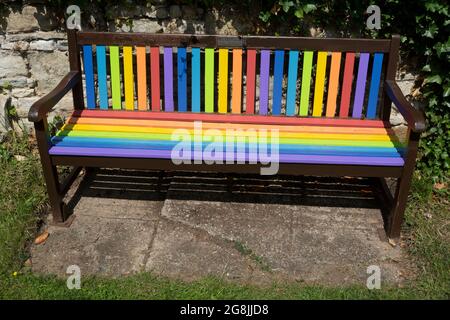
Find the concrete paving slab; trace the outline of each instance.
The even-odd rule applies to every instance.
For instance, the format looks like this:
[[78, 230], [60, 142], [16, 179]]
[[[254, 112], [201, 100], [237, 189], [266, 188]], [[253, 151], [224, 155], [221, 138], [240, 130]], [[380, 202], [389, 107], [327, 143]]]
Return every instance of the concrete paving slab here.
[[48, 226], [49, 237], [44, 244], [32, 246], [32, 271], [38, 273], [49, 273], [64, 276], [68, 266], [73, 265], [79, 266], [82, 274], [114, 276], [124, 275], [141, 271], [145, 263], [148, 249], [154, 235], [155, 221], [116, 219], [81, 215], [76, 217], [70, 228], [64, 228], [52, 226]]
[[156, 235], [146, 265], [145, 269], [156, 274], [189, 281], [198, 279], [208, 276], [214, 276], [229, 280], [237, 281], [245, 283], [261, 283], [268, 279], [255, 263], [249, 258], [240, 254], [234, 247], [232, 243], [228, 242], [223, 239], [214, 237], [200, 229], [194, 229], [182, 224], [173, 222], [165, 219], [161, 219], [158, 226]]
[[78, 264], [84, 274], [116, 276], [144, 271], [188, 281], [211, 275], [235, 282], [261, 284], [280, 280], [337, 285], [362, 284], [367, 280], [367, 267], [374, 264], [381, 267], [383, 281], [395, 284], [402, 282], [410, 267], [407, 256], [400, 247], [393, 247], [381, 238], [383, 223], [376, 196], [365, 179], [343, 179], [242, 177], [218, 175], [166, 174], [132, 171], [102, 170], [91, 173], [73, 190], [70, 201], [76, 217], [70, 228], [48, 226], [50, 236], [43, 245], [32, 245], [32, 268], [34, 272], [64, 275], [68, 265]]

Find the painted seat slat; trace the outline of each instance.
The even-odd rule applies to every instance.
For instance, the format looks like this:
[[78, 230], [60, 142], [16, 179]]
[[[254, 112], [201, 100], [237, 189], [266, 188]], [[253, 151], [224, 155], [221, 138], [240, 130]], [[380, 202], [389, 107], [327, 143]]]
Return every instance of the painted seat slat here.
[[[170, 150], [174, 148], [179, 142], [170, 140], [141, 140], [105, 138], [74, 137], [72, 136], [56, 136], [52, 138], [52, 142], [55, 146], [62, 147], [119, 148], [128, 149], [147, 149]], [[400, 153], [394, 148], [380, 147], [376, 148], [366, 147], [332, 146], [312, 145], [286, 144], [282, 144], [279, 148], [279, 153], [294, 154], [306, 154], [329, 155], [358, 156], [399, 157]], [[208, 142], [202, 142], [202, 151], [210, 143]], [[269, 145], [267, 150], [272, 151]], [[248, 151], [248, 144], [245, 146]]]
[[76, 110], [73, 114], [74, 117], [90, 117], [107, 118], [130, 119], [165, 120], [190, 121], [225, 122], [237, 123], [260, 124], [287, 125], [301, 125], [342, 126], [367, 127], [376, 127], [381, 128], [388, 127], [391, 125], [380, 120], [365, 120], [349, 118], [310, 118], [276, 116], [246, 115], [224, 114], [214, 114], [204, 113], [196, 114], [187, 112], [187, 113], [144, 112], [138, 111], [131, 112], [121, 111], [86, 110]]
[[[50, 149], [50, 155], [90, 156], [111, 157], [142, 158], [155, 159], [172, 159], [172, 150], [144, 149], [97, 148], [69, 147], [61, 147], [55, 146]], [[280, 163], [297, 163], [320, 164], [334, 164], [357, 165], [392, 166], [402, 166], [404, 162], [402, 158], [384, 157], [363, 157], [345, 156], [309, 155], [281, 154], [279, 158]], [[216, 156], [205, 155], [202, 157], [196, 158], [196, 153], [192, 153], [192, 160], [206, 160], [213, 161], [217, 159]], [[252, 156], [257, 159], [258, 154], [242, 153], [235, 153], [235, 157], [248, 160]], [[225, 163], [225, 152], [222, 159]]]
[[[71, 124], [114, 125], [154, 127], [188, 128], [192, 127], [192, 123], [184, 121], [158, 120], [135, 119], [113, 118], [104, 118], [84, 116], [85, 117], [72, 117], [68, 119], [67, 123]], [[314, 125], [283, 125], [283, 130], [293, 132], [311, 132], [334, 133], [371, 134], [394, 135], [393, 130], [389, 128], [379, 127], [373, 127], [343, 126], [336, 126], [331, 124], [326, 126]], [[203, 121], [201, 125], [205, 128], [229, 129], [265, 129], [269, 130], [274, 129], [278, 129], [279, 125], [261, 124], [253, 124], [222, 122], [209, 122]]]

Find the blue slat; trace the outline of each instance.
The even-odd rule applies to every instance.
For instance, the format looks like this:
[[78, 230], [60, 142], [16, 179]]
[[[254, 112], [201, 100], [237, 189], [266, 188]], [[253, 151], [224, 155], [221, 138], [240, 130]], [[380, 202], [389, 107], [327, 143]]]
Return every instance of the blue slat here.
[[86, 85], [86, 89], [87, 109], [95, 109], [95, 93], [94, 84], [93, 63], [92, 50], [92, 46], [88, 45], [83, 45], [83, 56], [84, 68]]
[[192, 102], [192, 111], [195, 112], [200, 112], [200, 48], [192, 48], [192, 82], [191, 86]]
[[[52, 144], [59, 147], [84, 147], [107, 148], [136, 149], [146, 149], [169, 150], [173, 148], [180, 141], [162, 140], [140, 140], [113, 138], [99, 138], [81, 137], [59, 136], [52, 137]], [[329, 146], [286, 144], [280, 144], [278, 150], [280, 153], [299, 154], [336, 155], [378, 157], [399, 157], [402, 149], [398, 150], [394, 148], [380, 148], [344, 146]], [[209, 145], [209, 142], [201, 142], [202, 150]], [[245, 143], [245, 150], [249, 151], [249, 144]], [[272, 150], [268, 146], [268, 151]]]
[[98, 88], [100, 107], [102, 109], [108, 109], [108, 97], [107, 80], [106, 57], [106, 46], [96, 46], [97, 67], [98, 81]]
[[184, 112], [187, 111], [187, 68], [186, 52], [186, 48], [182, 47], [183, 48], [178, 48], [177, 57], [177, 64], [178, 86], [178, 111]]
[[295, 113], [296, 93], [297, 81], [298, 63], [299, 55], [299, 51], [295, 50], [291, 50], [289, 53], [288, 76], [287, 96], [286, 109], [286, 115], [293, 116]]
[[374, 53], [374, 57], [371, 80], [369, 96], [367, 112], [367, 118], [372, 119], [376, 117], [376, 111], [378, 99], [380, 84], [381, 73], [383, 57], [383, 53]]
[[273, 94], [273, 98], [272, 115], [280, 115], [281, 111], [282, 86], [283, 76], [284, 54], [284, 50], [276, 50], [275, 53], [274, 71]]

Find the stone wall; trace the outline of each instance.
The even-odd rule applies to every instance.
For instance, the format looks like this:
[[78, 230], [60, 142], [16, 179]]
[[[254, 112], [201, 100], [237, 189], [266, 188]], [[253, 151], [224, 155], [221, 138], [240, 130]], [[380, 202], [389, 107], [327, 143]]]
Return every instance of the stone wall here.
[[[0, 132], [9, 129], [13, 123], [9, 120], [10, 110], [16, 110], [16, 115], [26, 127], [30, 124], [25, 118], [32, 103], [52, 89], [68, 71], [67, 39], [64, 29], [64, 16], [61, 11], [47, 5], [42, 1], [2, 1], [8, 5], [0, 17]], [[128, 8], [114, 6], [82, 8], [82, 30], [141, 32], [196, 33], [237, 35], [256, 33], [258, 16], [249, 12], [240, 12], [230, 7], [206, 9], [194, 6], [170, 4], [174, 1], [157, 0], [149, 4], [133, 5]], [[400, 85], [405, 94], [410, 94], [415, 75], [409, 72], [399, 73]], [[51, 118], [56, 114], [67, 115], [72, 109], [71, 98], [69, 94], [59, 104]], [[394, 111], [393, 118], [395, 123], [401, 124], [405, 120]], [[311, 35], [316, 35], [315, 30], [311, 30]]]

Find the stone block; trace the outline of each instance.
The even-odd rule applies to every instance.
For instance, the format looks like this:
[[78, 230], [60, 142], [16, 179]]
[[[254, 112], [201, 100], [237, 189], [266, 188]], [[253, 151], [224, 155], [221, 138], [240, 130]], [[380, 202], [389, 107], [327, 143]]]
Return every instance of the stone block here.
[[67, 54], [59, 51], [52, 52], [31, 52], [28, 56], [32, 78], [37, 81], [37, 94], [46, 94], [52, 90], [62, 79], [66, 75], [69, 70], [69, 64]]

